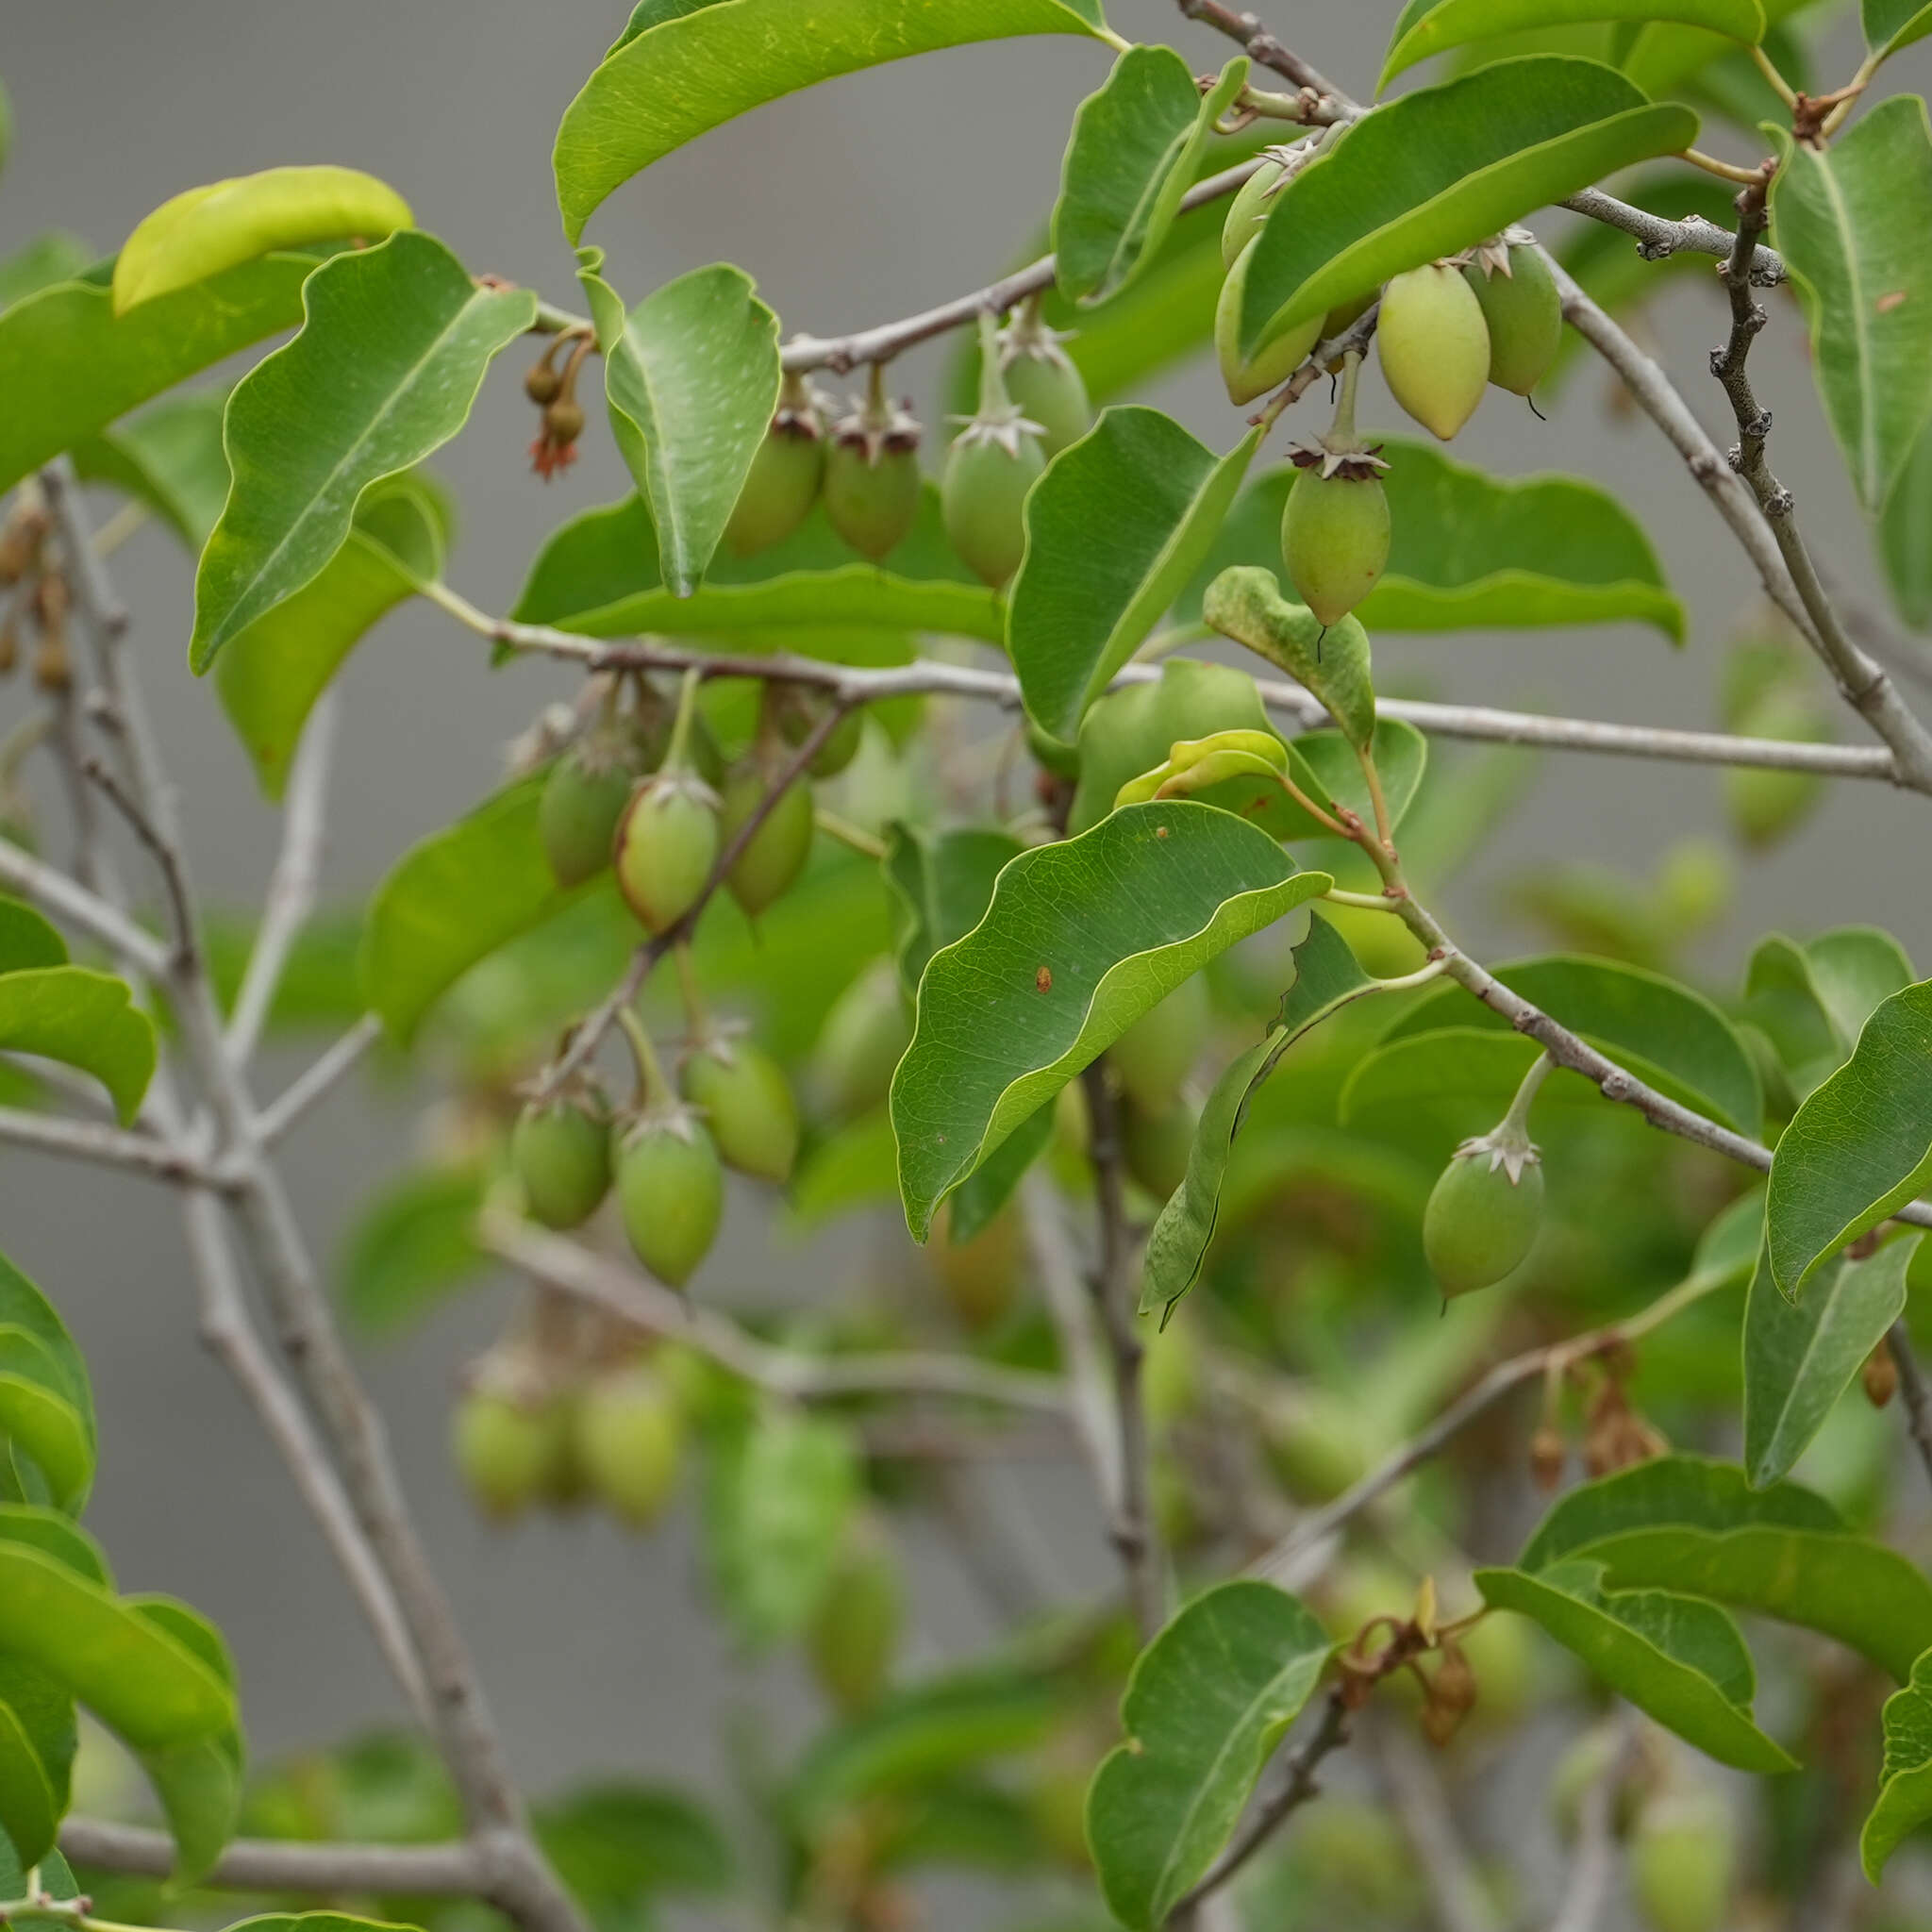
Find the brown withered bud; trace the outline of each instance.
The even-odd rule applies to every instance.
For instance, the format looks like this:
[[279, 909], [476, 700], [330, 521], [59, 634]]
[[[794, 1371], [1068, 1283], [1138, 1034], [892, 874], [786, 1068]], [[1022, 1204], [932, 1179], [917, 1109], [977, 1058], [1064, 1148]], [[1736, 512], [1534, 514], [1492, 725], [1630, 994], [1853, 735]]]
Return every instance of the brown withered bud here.
[[1432, 1743], [1441, 1749], [1449, 1743], [1478, 1700], [1479, 1690], [1474, 1673], [1463, 1650], [1453, 1637], [1445, 1637], [1441, 1643], [1441, 1659], [1434, 1673], [1426, 1678], [1427, 1690], [1421, 1715], [1422, 1727]]
[[1545, 1423], [1533, 1433], [1529, 1446], [1529, 1462], [1532, 1478], [1538, 1488], [1547, 1492], [1555, 1490], [1560, 1481], [1568, 1454], [1568, 1443], [1558, 1430]]
[[1881, 1409], [1888, 1406], [1897, 1392], [1899, 1378], [1897, 1363], [1888, 1341], [1881, 1341], [1866, 1360], [1861, 1371], [1861, 1381], [1866, 1396], [1874, 1407]]

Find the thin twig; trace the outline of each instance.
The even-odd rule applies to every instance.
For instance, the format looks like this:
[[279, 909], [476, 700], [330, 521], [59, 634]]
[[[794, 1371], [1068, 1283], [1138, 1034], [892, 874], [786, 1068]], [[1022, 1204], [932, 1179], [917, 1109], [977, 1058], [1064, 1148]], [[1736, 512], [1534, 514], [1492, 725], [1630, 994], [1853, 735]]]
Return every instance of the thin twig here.
[[1626, 1707], [1620, 1717], [1618, 1743], [1600, 1771], [1585, 1789], [1578, 1803], [1576, 1840], [1568, 1882], [1550, 1932], [1595, 1932], [1607, 1907], [1617, 1857], [1615, 1821], [1620, 1788], [1628, 1772], [1637, 1739], [1635, 1713]]
[[[454, 1897], [476, 1896], [488, 1890], [488, 1864], [474, 1846], [465, 1842], [422, 1845], [285, 1841], [255, 1839], [231, 1840], [214, 1866], [195, 1882], [217, 1889], [269, 1892], [415, 1894]], [[77, 1865], [131, 1876], [165, 1877], [173, 1871], [177, 1855], [168, 1833], [71, 1814], [59, 1825], [60, 1851]]]
[[107, 1165], [163, 1182], [216, 1188], [225, 1185], [225, 1176], [194, 1149], [179, 1141], [144, 1131], [125, 1131], [102, 1122], [73, 1120], [0, 1106], [0, 1141], [54, 1156]]
[[258, 1135], [266, 1147], [276, 1143], [355, 1067], [381, 1036], [383, 1023], [374, 1014], [364, 1014], [279, 1094], [260, 1110], [257, 1124]]
[[[1723, 258], [1730, 256], [1736, 244], [1736, 235], [1696, 214], [1675, 221], [1637, 208], [1593, 187], [1569, 198], [1558, 206], [1634, 236], [1640, 253], [1645, 259], [1659, 260], [1683, 251]], [[1784, 261], [1774, 251], [1759, 243], [1752, 255], [1750, 272], [1755, 286], [1775, 286], [1787, 278]]]
[[164, 945], [108, 901], [8, 841], [0, 841], [0, 885], [121, 956], [144, 976], [158, 980], [166, 974], [170, 958]]
[[1431, 1913], [1440, 1932], [1496, 1932], [1496, 1916], [1484, 1894], [1452, 1813], [1440, 1774], [1414, 1733], [1402, 1722], [1391, 1723], [1385, 1711], [1367, 1726], [1372, 1754], [1392, 1810], [1424, 1877]]
[[1314, 68], [1271, 33], [1257, 15], [1224, 5], [1221, 0], [1176, 0], [1184, 17], [1209, 26], [1237, 42], [1255, 64], [1276, 72], [1332, 109], [1331, 119], [1356, 118], [1363, 110]]
[[1913, 1349], [1906, 1324], [1900, 1319], [1888, 1333], [1889, 1345], [1897, 1369], [1908, 1432], [1928, 1476], [1932, 1478], [1932, 1392]]
[[153, 858], [159, 872], [177, 935], [177, 944], [187, 944], [194, 921], [189, 892], [176, 852], [161, 836], [143, 808], [103, 760], [92, 757], [83, 762], [83, 775], [112, 804]]

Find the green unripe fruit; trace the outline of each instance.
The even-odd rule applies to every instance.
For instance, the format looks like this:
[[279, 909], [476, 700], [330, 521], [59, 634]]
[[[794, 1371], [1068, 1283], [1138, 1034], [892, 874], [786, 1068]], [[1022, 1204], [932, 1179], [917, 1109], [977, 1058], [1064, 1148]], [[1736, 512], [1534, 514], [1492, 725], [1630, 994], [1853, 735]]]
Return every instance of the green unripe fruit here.
[[643, 763], [639, 746], [621, 729], [599, 729], [558, 758], [545, 781], [538, 808], [538, 830], [550, 868], [560, 886], [571, 889], [596, 874], [610, 863], [615, 832]]
[[875, 561], [882, 559], [909, 535], [919, 516], [923, 484], [914, 449], [887, 444], [869, 458], [866, 443], [840, 436], [825, 453], [823, 491], [826, 516], [836, 533], [856, 551]]
[[1055, 738], [1028, 719], [1025, 728], [1026, 741], [1030, 752], [1042, 770], [1056, 777], [1071, 780], [1077, 779], [1080, 768], [1077, 747]]
[[610, 1184], [609, 1123], [575, 1099], [565, 1098], [541, 1107], [534, 1103], [524, 1107], [511, 1132], [510, 1161], [523, 1188], [525, 1208], [531, 1218], [556, 1230], [579, 1226], [599, 1206]]
[[1003, 365], [1008, 392], [1024, 418], [1041, 425], [1041, 451], [1046, 461], [1085, 435], [1093, 424], [1093, 411], [1082, 375], [1058, 344], [1049, 343], [1045, 351], [1023, 349], [1009, 352]]
[[818, 499], [825, 467], [825, 449], [815, 422], [792, 412], [780, 412], [756, 454], [724, 530], [725, 541], [736, 555], [746, 558], [775, 544], [797, 530]]
[[1170, 1322], [1167, 1327], [1146, 1336], [1142, 1371], [1142, 1398], [1149, 1426], [1163, 1429], [1199, 1409], [1205, 1386], [1201, 1348], [1195, 1330], [1184, 1313]]
[[[1584, 1796], [1611, 1771], [1624, 1752], [1624, 1740], [1616, 1724], [1598, 1724], [1578, 1735], [1565, 1750], [1550, 1775], [1548, 1790], [1552, 1817], [1565, 1844], [1574, 1842], [1580, 1829]], [[1633, 1764], [1619, 1782], [1612, 1798], [1611, 1824], [1617, 1838], [1626, 1837], [1636, 1820], [1641, 1801], [1640, 1787]]]
[[648, 1115], [621, 1135], [615, 1163], [616, 1191], [625, 1233], [638, 1258], [651, 1274], [674, 1288], [682, 1288], [709, 1252], [721, 1224], [724, 1202], [724, 1173], [717, 1150], [707, 1129], [685, 1112], [669, 1115]]
[[1287, 573], [1299, 597], [1324, 625], [1337, 624], [1371, 591], [1385, 568], [1391, 548], [1391, 519], [1384, 487], [1377, 476], [1323, 475], [1318, 469], [1303, 469], [1289, 493], [1282, 523], [1282, 551]]
[[1482, 310], [1490, 340], [1489, 382], [1516, 394], [1527, 397], [1554, 364], [1560, 343], [1562, 324], [1561, 300], [1549, 269], [1536, 247], [1513, 245], [1508, 249], [1509, 274], [1486, 274], [1477, 263], [1466, 267], [1463, 273]]
[[1182, 1086], [1205, 1049], [1212, 1022], [1211, 1002], [1206, 980], [1198, 974], [1186, 980], [1127, 1029], [1108, 1050], [1109, 1062], [1125, 1092], [1136, 1107], [1157, 1117], [1174, 1106]]
[[1258, 351], [1252, 359], [1244, 360], [1241, 355], [1240, 331], [1242, 289], [1255, 244], [1251, 242], [1224, 279], [1217, 306], [1215, 338], [1221, 371], [1231, 402], [1242, 406], [1279, 387], [1294, 373], [1322, 336], [1322, 318], [1318, 316], [1298, 325]]
[[1127, 1170], [1137, 1183], [1161, 1200], [1173, 1194], [1185, 1179], [1198, 1123], [1198, 1111], [1183, 1097], [1159, 1113], [1150, 1113], [1131, 1104], [1123, 1111], [1123, 1150]]
[[861, 1521], [848, 1538], [836, 1572], [806, 1631], [806, 1649], [816, 1681], [841, 1710], [855, 1714], [874, 1705], [889, 1684], [905, 1624], [906, 1594], [902, 1574], [889, 1539], [874, 1524]]
[[[822, 720], [831, 701], [800, 686], [766, 685], [766, 705], [785, 742], [795, 749], [803, 745]], [[850, 764], [863, 741], [863, 714], [858, 708], [845, 710], [808, 765], [809, 774], [817, 780], [836, 776]]]
[[724, 1162], [743, 1173], [782, 1185], [790, 1178], [799, 1144], [799, 1123], [796, 1105], [785, 1074], [774, 1060], [746, 1041], [740, 1040], [702, 1044], [684, 1064], [681, 1076], [683, 1096], [704, 1113], [705, 1123]]
[[721, 849], [717, 799], [702, 782], [690, 774], [671, 774], [649, 779], [635, 790], [616, 830], [614, 858], [618, 887], [631, 909], [648, 930], [659, 934], [677, 923], [697, 900], [710, 875]]
[[[815, 828], [815, 809], [809, 786], [796, 781], [782, 791], [725, 875], [727, 888], [747, 915], [755, 919], [792, 887], [807, 864]], [[719, 823], [719, 846], [725, 848], [759, 808], [767, 792], [767, 777], [758, 762], [737, 770], [725, 782]]]
[[1727, 1909], [1735, 1875], [1736, 1832], [1730, 1807], [1721, 1793], [1707, 1789], [1663, 1793], [1645, 1802], [1626, 1847], [1630, 1891], [1642, 1918], [1657, 1932], [1718, 1932], [1730, 1922]]
[[624, 1522], [640, 1529], [656, 1522], [675, 1491], [680, 1470], [684, 1437], [684, 1419], [675, 1396], [648, 1364], [637, 1362], [599, 1374], [582, 1392], [575, 1406], [573, 1433], [575, 1457], [594, 1493]]
[[886, 1098], [894, 1070], [911, 1041], [912, 1027], [893, 961], [882, 958], [863, 971], [828, 1009], [811, 1056], [812, 1080], [827, 1109], [836, 1116], [849, 1118], [866, 1111]]
[[1285, 173], [1282, 161], [1265, 154], [1255, 171], [1238, 192], [1228, 208], [1222, 232], [1221, 244], [1224, 269], [1231, 269], [1246, 248], [1260, 233]]
[[520, 1513], [543, 1491], [563, 1446], [556, 1406], [548, 1402], [525, 1403], [491, 1390], [475, 1390], [466, 1393], [458, 1404], [452, 1423], [452, 1451], [459, 1474], [481, 1507], [494, 1518], [506, 1521]]
[[941, 507], [946, 533], [956, 552], [985, 582], [997, 589], [1005, 586], [1019, 567], [1026, 545], [1023, 510], [1026, 495], [1044, 469], [1045, 459], [1040, 436], [1017, 427], [987, 433], [976, 424], [968, 425], [950, 449], [941, 485]]
[[1009, 1202], [969, 1240], [956, 1244], [951, 1238], [950, 1202], [938, 1211], [924, 1253], [955, 1312], [966, 1328], [981, 1331], [998, 1322], [1012, 1306], [1020, 1284], [1024, 1245], [1023, 1232], [1017, 1212]]
[[1384, 288], [1376, 335], [1384, 375], [1400, 407], [1441, 440], [1449, 441], [1462, 428], [1479, 404], [1490, 375], [1491, 344], [1481, 304], [1459, 272], [1437, 262], [1396, 275]]
[[1423, 1230], [1424, 1250], [1430, 1268], [1446, 1297], [1452, 1298], [1499, 1282], [1514, 1272], [1528, 1255], [1541, 1225], [1544, 1189], [1541, 1166], [1533, 1150], [1514, 1181], [1505, 1164], [1491, 1165], [1493, 1151], [1487, 1141], [1478, 1141], [1458, 1151], [1437, 1182], [1425, 1207]]

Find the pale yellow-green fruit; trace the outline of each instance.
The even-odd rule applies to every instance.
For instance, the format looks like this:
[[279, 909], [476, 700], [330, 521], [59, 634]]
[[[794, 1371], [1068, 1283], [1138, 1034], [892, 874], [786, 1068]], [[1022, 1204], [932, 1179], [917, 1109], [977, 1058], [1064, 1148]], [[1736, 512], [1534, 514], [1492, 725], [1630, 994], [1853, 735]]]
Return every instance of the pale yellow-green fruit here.
[[1240, 347], [1241, 311], [1245, 274], [1254, 258], [1255, 243], [1250, 242], [1224, 280], [1217, 306], [1215, 338], [1221, 371], [1230, 400], [1237, 405], [1247, 404], [1279, 387], [1297, 369], [1320, 338], [1324, 317], [1318, 315], [1297, 325], [1257, 351], [1252, 358], [1243, 358]]
[[1490, 380], [1491, 344], [1481, 303], [1459, 272], [1437, 262], [1396, 275], [1384, 288], [1375, 338], [1384, 375], [1399, 406], [1441, 441], [1453, 440], [1474, 413]]
[[1736, 1824], [1724, 1794], [1711, 1788], [1688, 1788], [1657, 1793], [1644, 1804], [1628, 1840], [1627, 1861], [1631, 1894], [1644, 1922], [1656, 1932], [1720, 1932], [1728, 1923], [1727, 1910], [1736, 1874]]

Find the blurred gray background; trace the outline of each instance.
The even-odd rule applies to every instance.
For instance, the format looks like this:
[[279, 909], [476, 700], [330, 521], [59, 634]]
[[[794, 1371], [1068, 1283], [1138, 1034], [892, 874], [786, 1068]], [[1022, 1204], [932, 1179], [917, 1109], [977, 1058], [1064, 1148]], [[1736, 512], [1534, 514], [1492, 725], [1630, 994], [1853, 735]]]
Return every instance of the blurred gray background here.
[[[391, 180], [465, 260], [576, 303], [547, 166], [557, 118], [625, 16], [622, 2], [183, 0], [31, 8], [13, 0], [0, 48], [19, 130], [0, 192], [0, 253], [58, 224], [108, 252], [147, 209], [183, 187], [283, 161], [352, 162]], [[89, 1356], [104, 1420], [102, 1474], [91, 1517], [128, 1588], [175, 1590], [217, 1618], [237, 1648], [255, 1749], [339, 1736], [396, 1707], [371, 1647], [282, 1471], [196, 1341], [176, 1218], [167, 1194], [8, 1153], [0, 1163], [0, 1245], [49, 1289]], [[709, 136], [620, 191], [591, 225], [630, 298], [693, 265], [726, 257], [753, 271], [788, 327], [828, 333], [916, 310], [998, 273], [1050, 205], [1071, 113], [1107, 69], [1097, 45], [1039, 40], [954, 52], [821, 86]], [[717, 1770], [717, 1709], [799, 1696], [785, 1671], [739, 1667], [695, 1607], [685, 1525], [641, 1543], [594, 1520], [491, 1533], [457, 1491], [443, 1444], [455, 1372], [492, 1332], [505, 1305], [495, 1292], [465, 1301], [368, 1365], [437, 1561], [460, 1607], [521, 1775], [538, 1790], [582, 1769]], [[1456, 453], [1507, 475], [1559, 466], [1602, 479], [1640, 514], [1693, 617], [1684, 653], [1638, 627], [1381, 641], [1380, 676], [1451, 696], [1685, 726], [1714, 725], [1716, 648], [1752, 585], [1745, 562], [1674, 455], [1649, 426], [1611, 421], [1591, 368], [1546, 425], [1493, 391]], [[405, 608], [365, 644], [348, 671], [327, 882], [342, 897], [365, 891], [407, 843], [460, 812], [496, 781], [503, 741], [570, 680], [541, 665], [485, 676], [476, 642], [428, 608]], [[185, 672], [192, 565], [164, 530], [144, 528], [117, 558], [160, 728], [185, 789], [195, 862], [211, 897], [242, 902], [260, 889], [277, 833], [208, 691]], [[1932, 960], [1932, 927], [1907, 806], [1874, 784], [1846, 784], [1788, 850], [1740, 868], [1738, 902], [1704, 963], [1733, 974], [1756, 932], [1878, 919]], [[1523, 943], [1496, 905], [1496, 879], [1533, 856], [1579, 856], [1642, 875], [1684, 835], [1719, 831], [1714, 773], [1574, 758], [1547, 761], [1500, 847], [1460, 884], [1453, 911], [1480, 944]], [[549, 489], [527, 473], [530, 417], [512, 352], [495, 372], [464, 439], [436, 465], [459, 494], [463, 525], [451, 580], [487, 608], [507, 609], [539, 540], [564, 518], [625, 488], [598, 425], [577, 467]], [[1869, 545], [1822, 425], [1792, 309], [1781, 303], [1753, 367], [1778, 417], [1773, 451], [1821, 556], [1847, 582], [1873, 586]], [[344, 1208], [403, 1153], [420, 1098], [361, 1087], [339, 1092], [291, 1145], [293, 1183], [310, 1240], [325, 1258]], [[1366, 88], [1397, 6], [1276, 3], [1270, 24], [1346, 86]], [[1704, 356], [1721, 330], [1716, 289], [1680, 284], [1651, 320], [1693, 407], [1723, 444], [1732, 432]], [[1050, 1562], [1069, 1588], [1108, 1574], [1076, 1474], [1050, 1483], [1029, 1469], [1007, 1485], [1054, 1527]], [[921, 1650], [950, 1650], [984, 1627], [963, 1578], [936, 1553], [922, 1568]], [[1121, 32], [1174, 40], [1204, 70], [1232, 50], [1157, 0], [1113, 0]], [[1149, 398], [1224, 443], [1235, 421], [1208, 370], [1195, 367]], [[725, 1298], [800, 1264], [741, 1226], [706, 1289]], [[927, 348], [898, 373], [932, 416], [940, 351]], [[258, 1085], [271, 1091], [307, 1052], [270, 1055]], [[1366, 421], [1399, 426], [1378, 387]]]

